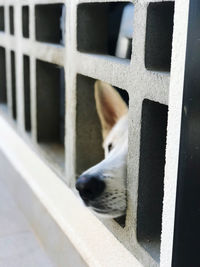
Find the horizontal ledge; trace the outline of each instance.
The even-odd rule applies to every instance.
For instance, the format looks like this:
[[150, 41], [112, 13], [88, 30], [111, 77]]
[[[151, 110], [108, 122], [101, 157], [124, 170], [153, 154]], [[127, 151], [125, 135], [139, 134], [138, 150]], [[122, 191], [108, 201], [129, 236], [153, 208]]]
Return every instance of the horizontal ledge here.
[[76, 61], [76, 70], [77, 74], [81, 74], [92, 78], [102, 80], [127, 91], [130, 95], [134, 94], [136, 98], [139, 93], [139, 98], [148, 98], [159, 102], [164, 104], [168, 104], [168, 97], [170, 74], [165, 72], [152, 72], [145, 69], [142, 70], [143, 74], [139, 76], [140, 82], [137, 76], [134, 80], [134, 61], [130, 65], [130, 60], [117, 58], [112, 56], [84, 53], [76, 52], [76, 56], [74, 57]]
[[101, 60], [109, 61], [113, 63], [122, 65], [129, 66], [130, 62], [130, 59], [125, 59], [114, 56], [103, 54], [88, 53], [87, 51], [87, 53], [81, 52], [77, 52], [77, 55], [81, 57], [89, 57]]
[[111, 84], [120, 88], [125, 89], [127, 90], [128, 86], [128, 78], [130, 71], [130, 60], [117, 58], [112, 56], [86, 53], [76, 52], [76, 57], [75, 55], [76, 63], [76, 69], [77, 73], [97, 79], [105, 81]]
[[1, 46], [7, 49], [13, 50], [17, 52], [19, 51], [20, 53], [24, 54], [31, 55], [39, 59], [52, 63], [62, 66], [64, 66], [65, 62], [65, 48], [64, 46], [48, 43], [44, 43], [30, 40], [22, 37], [21, 39], [20, 50], [16, 50], [16, 46], [15, 37], [9, 35], [5, 33], [0, 33], [0, 46]]
[[65, 61], [65, 47], [58, 45], [47, 43], [45, 43], [23, 39], [22, 52], [25, 54], [30, 55], [30, 54], [35, 56], [36, 58], [52, 63], [62, 66], [64, 65]]

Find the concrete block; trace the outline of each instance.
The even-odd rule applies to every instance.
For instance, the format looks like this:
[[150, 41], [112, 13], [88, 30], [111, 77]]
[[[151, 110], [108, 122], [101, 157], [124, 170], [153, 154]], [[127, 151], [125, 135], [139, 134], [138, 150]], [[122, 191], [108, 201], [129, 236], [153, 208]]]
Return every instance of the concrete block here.
[[[109, 83], [118, 88], [125, 90], [129, 97], [129, 141], [127, 189], [127, 212], [125, 218], [119, 223], [114, 220], [103, 220], [105, 225], [144, 266], [159, 266], [163, 256], [166, 262], [167, 254], [162, 251], [168, 243], [166, 235], [170, 228], [170, 248], [173, 241], [173, 217], [167, 202], [171, 195], [169, 182], [165, 179], [175, 179], [175, 173], [169, 178], [173, 145], [180, 139], [173, 140], [172, 124], [175, 128], [175, 120], [180, 121], [180, 116], [173, 117], [172, 111], [169, 118], [170, 132], [168, 139], [171, 145], [166, 147], [168, 155], [165, 159], [169, 96], [170, 77], [173, 77], [170, 88], [171, 98], [179, 99], [180, 95], [175, 93], [177, 76], [180, 93], [183, 70], [179, 74], [179, 64], [184, 64], [178, 55], [178, 45], [174, 42], [174, 48], [171, 43], [173, 38], [178, 44], [185, 37], [186, 27], [186, 21], [181, 26], [181, 21], [188, 16], [182, 7], [188, 8], [188, 0], [165, 1], [153, 0], [122, 1], [116, 0], [78, 0], [74, 1], [54, 0], [32, 0], [26, 1], [0, 0], [0, 101], [7, 105], [9, 112], [16, 121], [16, 128], [20, 135], [31, 144], [37, 152], [54, 171], [60, 175], [67, 185], [73, 188], [77, 175], [103, 158], [101, 131], [95, 107], [93, 92], [93, 83], [98, 79]], [[133, 33], [131, 55], [125, 59], [115, 56], [120, 20], [123, 8], [130, 3], [134, 4]], [[163, 192], [165, 192], [164, 203], [164, 221], [161, 226], [163, 206]], [[175, 107], [176, 101], [171, 100], [172, 110], [179, 112]], [[10, 15], [10, 7], [13, 7], [13, 19]], [[171, 69], [171, 54], [173, 54], [173, 65]], [[166, 172], [164, 179], [165, 160], [167, 165]], [[185, 55], [183, 48], [181, 56]], [[160, 260], [160, 245], [162, 250]], [[163, 237], [161, 241], [161, 231]]]

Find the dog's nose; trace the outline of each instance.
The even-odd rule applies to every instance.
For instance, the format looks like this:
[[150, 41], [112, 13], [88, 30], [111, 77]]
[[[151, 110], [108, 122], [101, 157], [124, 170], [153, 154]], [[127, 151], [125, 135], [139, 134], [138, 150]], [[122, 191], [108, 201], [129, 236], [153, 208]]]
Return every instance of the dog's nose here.
[[84, 176], [84, 175], [79, 177], [76, 183], [76, 188], [79, 192], [80, 195], [84, 201], [94, 200], [97, 197], [104, 191], [105, 187], [105, 183], [99, 177], [91, 176]]

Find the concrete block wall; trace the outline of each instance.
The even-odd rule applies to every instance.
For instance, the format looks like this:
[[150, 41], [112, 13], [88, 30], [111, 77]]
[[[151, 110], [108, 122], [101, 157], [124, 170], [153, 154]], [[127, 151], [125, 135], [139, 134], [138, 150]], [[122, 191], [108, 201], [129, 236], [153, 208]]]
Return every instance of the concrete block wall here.
[[[145, 266], [160, 266], [161, 227], [163, 204], [165, 156], [167, 130], [168, 104], [173, 29], [174, 21], [174, 1], [142, 0], [129, 1], [83, 0], [0, 0], [0, 105], [1, 111], [29, 145], [35, 150], [69, 187], [73, 188], [77, 175], [103, 158], [100, 127], [95, 107], [93, 86], [96, 79], [105, 81], [127, 92], [129, 96], [129, 139], [127, 193], [127, 210], [125, 218], [118, 220], [103, 220], [103, 222], [124, 245]], [[107, 42], [107, 23], [109, 19], [108, 4], [118, 5], [126, 2], [134, 4], [132, 52], [130, 59], [123, 59], [114, 56], [106, 46]], [[178, 20], [181, 14], [177, 12]]]

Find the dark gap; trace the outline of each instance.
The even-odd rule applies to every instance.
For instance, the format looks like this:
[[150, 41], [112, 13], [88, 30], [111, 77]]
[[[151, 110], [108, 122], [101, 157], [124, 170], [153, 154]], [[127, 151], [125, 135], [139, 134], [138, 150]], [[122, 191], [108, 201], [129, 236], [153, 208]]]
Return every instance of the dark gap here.
[[64, 72], [64, 68], [60, 66], [50, 63], [39, 60], [37, 60], [36, 63], [37, 92], [37, 136], [38, 142], [54, 142], [59, 144], [64, 147], [64, 140], [65, 118], [65, 89]]
[[129, 105], [129, 95], [127, 91], [123, 89], [113, 86], [120, 95], [121, 97], [127, 105], [128, 107]]
[[2, 6], [0, 6], [0, 31], [5, 31], [5, 22], [4, 7]]
[[36, 40], [38, 41], [64, 45], [65, 23], [65, 5], [63, 4], [46, 4], [42, 5], [36, 5], [35, 7], [36, 29]]
[[10, 29], [10, 34], [13, 35], [14, 35], [14, 7], [13, 6], [9, 6], [9, 15]]
[[145, 67], [150, 70], [159, 71], [170, 71], [171, 63], [172, 39], [173, 31], [174, 9], [174, 2], [168, 1], [170, 2], [158, 2], [149, 4], [147, 10], [146, 32], [145, 51]]
[[23, 61], [24, 79], [24, 105], [25, 123], [25, 130], [29, 132], [31, 131], [31, 116], [30, 91], [30, 60], [29, 56], [25, 55], [23, 57]]
[[23, 37], [28, 38], [29, 38], [29, 6], [23, 6], [22, 9], [22, 29]]
[[163, 195], [164, 170], [165, 162], [166, 134], [167, 122], [168, 106], [146, 99], [144, 99], [142, 107], [141, 135], [140, 146], [140, 158], [139, 177], [138, 196], [137, 219], [137, 237], [139, 242], [152, 256], [157, 261], [159, 261], [160, 242], [161, 230], [162, 209]]
[[77, 128], [76, 135], [77, 133], [76, 140], [76, 152], [77, 156], [76, 167], [76, 173], [80, 175], [85, 170], [101, 161], [104, 157], [104, 153], [102, 147], [102, 139], [100, 122], [97, 114], [94, 96], [94, 84], [96, 80], [82, 75], [77, 75], [77, 101], [76, 130]]
[[3, 104], [7, 103], [7, 92], [6, 75], [6, 57], [5, 48], [1, 47], [0, 48], [0, 103], [5, 103]]
[[16, 74], [15, 57], [15, 52], [13, 51], [11, 51], [11, 76], [12, 92], [12, 111], [13, 119], [15, 119], [16, 121], [17, 116], [16, 99]]
[[121, 216], [119, 217], [114, 219], [123, 229], [125, 227], [126, 217], [126, 215]]
[[80, 4], [78, 5], [77, 22], [77, 49], [82, 52], [94, 53], [101, 54], [106, 54], [123, 58], [131, 58], [132, 41], [133, 29], [133, 23], [134, 5], [129, 2], [111, 2], [109, 3], [98, 3]]

